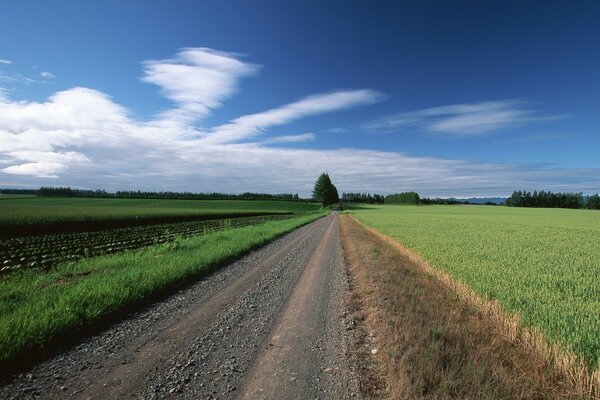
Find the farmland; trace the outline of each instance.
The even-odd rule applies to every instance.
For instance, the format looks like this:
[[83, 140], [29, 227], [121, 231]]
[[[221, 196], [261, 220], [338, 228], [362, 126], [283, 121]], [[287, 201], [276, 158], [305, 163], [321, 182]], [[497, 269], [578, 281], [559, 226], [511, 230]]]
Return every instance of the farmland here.
[[600, 241], [600, 214], [593, 211], [546, 209], [515, 209], [500, 207], [449, 206], [365, 206], [352, 212], [359, 221], [393, 238], [413, 250], [435, 268], [446, 272], [467, 286], [482, 298], [497, 300], [506, 310], [517, 315], [522, 325], [541, 332], [546, 339], [566, 350], [582, 357], [589, 368], [597, 370], [600, 365], [600, 274]]
[[48, 269], [66, 261], [73, 261], [81, 258], [107, 254], [111, 254], [136, 249], [220, 230], [259, 224], [268, 221], [280, 220], [292, 218], [292, 215], [265, 215], [265, 216], [199, 221], [183, 222], [167, 224], [134, 226], [87, 232], [71, 232], [43, 235], [21, 236], [4, 239], [0, 239], [0, 273], [7, 273], [21, 269], [34, 268]]
[[298, 214], [320, 210], [321, 205], [314, 203], [284, 201], [194, 200], [115, 199], [91, 198], [62, 198], [30, 197], [28, 198], [7, 198], [0, 201], [0, 236], [6, 237], [7, 233], [11, 236], [31, 234], [50, 233], [69, 231], [85, 231], [134, 225], [177, 222], [206, 219], [217, 219], [291, 213]]
[[300, 214], [317, 210], [321, 207], [313, 203], [282, 201], [217, 201], [163, 200], [22, 197], [14, 198], [8, 197], [0, 200], [0, 274], [28, 268], [49, 268], [65, 261], [72, 261], [85, 257], [122, 252], [221, 229], [252, 225], [271, 220], [290, 218], [294, 214]]
[[201, 276], [286, 232], [322, 216], [323, 211], [231, 229], [227, 224], [217, 231], [210, 231], [157, 244], [143, 249], [82, 259], [76, 262], [60, 263], [48, 270], [28, 269], [15, 272], [0, 278], [0, 365], [26, 351], [42, 347], [57, 339], [63, 334], [85, 327], [97, 320], [169, 287]]

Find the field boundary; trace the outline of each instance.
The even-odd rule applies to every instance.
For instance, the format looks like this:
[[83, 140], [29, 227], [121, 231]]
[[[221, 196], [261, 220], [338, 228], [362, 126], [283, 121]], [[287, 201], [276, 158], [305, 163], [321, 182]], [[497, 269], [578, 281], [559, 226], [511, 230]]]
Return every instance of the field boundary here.
[[489, 319], [505, 339], [516, 345], [526, 347], [538, 354], [567, 378], [570, 383], [576, 391], [587, 398], [594, 399], [600, 399], [600, 370], [590, 371], [580, 357], [556, 345], [550, 344], [539, 331], [521, 326], [517, 316], [509, 313], [496, 300], [484, 300], [465, 285], [455, 279], [446, 272], [436, 269], [411, 249], [406, 247], [395, 239], [382, 233], [377, 230], [366, 225], [350, 214], [350, 218], [371, 233], [393, 247], [417, 266], [425, 273], [433, 276], [464, 301], [481, 311], [484, 316]]

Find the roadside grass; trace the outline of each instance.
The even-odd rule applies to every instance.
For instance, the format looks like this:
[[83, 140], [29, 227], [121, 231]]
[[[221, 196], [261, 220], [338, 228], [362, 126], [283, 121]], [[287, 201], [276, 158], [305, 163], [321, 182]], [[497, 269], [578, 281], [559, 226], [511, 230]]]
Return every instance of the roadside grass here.
[[61, 265], [49, 272], [27, 271], [12, 274], [0, 280], [0, 367], [4, 368], [19, 355], [42, 350], [60, 337], [64, 337], [126, 307], [174, 285], [196, 279], [287, 232], [321, 217], [325, 213], [314, 213], [290, 219], [211, 233], [123, 254], [99, 257]]
[[350, 280], [350, 317], [357, 326], [354, 330], [355, 348], [359, 355], [361, 388], [368, 398], [411, 399], [570, 399], [595, 398], [585, 390], [572, 386], [569, 377], [554, 368], [551, 362], [527, 346], [515, 345], [483, 310], [475, 309], [428, 269], [388, 242], [382, 236], [369, 231], [349, 216], [343, 216], [340, 225], [340, 233]]

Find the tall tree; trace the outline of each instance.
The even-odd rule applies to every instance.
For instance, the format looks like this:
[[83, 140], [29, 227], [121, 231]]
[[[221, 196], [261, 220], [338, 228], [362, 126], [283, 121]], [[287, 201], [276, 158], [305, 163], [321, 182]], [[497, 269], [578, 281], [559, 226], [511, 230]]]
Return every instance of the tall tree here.
[[315, 183], [313, 191], [313, 200], [320, 202], [325, 206], [337, 203], [339, 202], [339, 195], [337, 189], [333, 184], [328, 174], [323, 172], [318, 178]]

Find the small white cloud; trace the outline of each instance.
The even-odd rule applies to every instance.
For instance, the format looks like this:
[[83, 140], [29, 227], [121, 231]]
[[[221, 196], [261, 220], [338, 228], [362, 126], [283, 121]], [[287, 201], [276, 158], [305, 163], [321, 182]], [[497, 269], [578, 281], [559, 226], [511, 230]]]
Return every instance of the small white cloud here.
[[0, 59], [0, 64], [11, 65], [12, 63], [12, 61], [7, 59]]
[[483, 134], [528, 122], [550, 118], [540, 116], [538, 111], [527, 108], [525, 103], [514, 100], [506, 101], [493, 101], [477, 103], [451, 105], [426, 109], [387, 116], [364, 124], [363, 128], [371, 132], [386, 133], [396, 132], [406, 128], [418, 128], [430, 133], [445, 134], [460, 137], [472, 136]]
[[41, 71], [43, 72], [40, 72], [40, 76], [45, 79], [55, 79], [56, 77], [53, 73], [45, 71]]
[[292, 135], [287, 135], [275, 137], [266, 140], [261, 143], [297, 143], [309, 141], [314, 140], [316, 136], [314, 133], [306, 133], [302, 134]]
[[180, 50], [173, 59], [147, 61], [143, 63], [144, 71], [143, 81], [158, 85], [165, 96], [177, 104], [177, 108], [164, 113], [164, 118], [190, 122], [205, 117], [210, 114], [211, 110], [221, 106], [223, 101], [235, 92], [240, 78], [256, 73], [260, 69], [258, 65], [243, 62], [237, 58], [237, 54], [222, 52], [206, 48], [188, 48]]
[[334, 128], [327, 129], [325, 132], [327, 133], [340, 134], [348, 132], [348, 130], [347, 128], [339, 127], [332, 127]]

